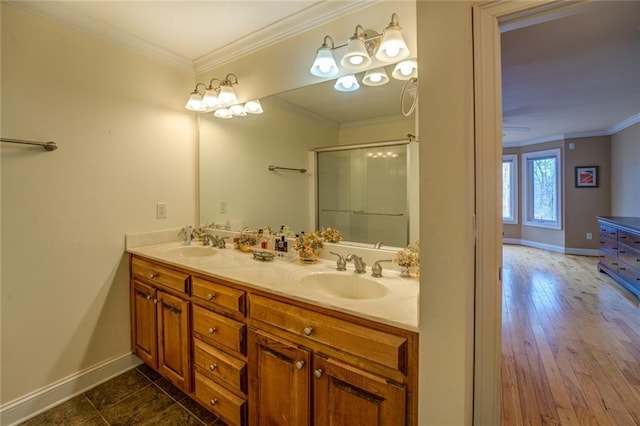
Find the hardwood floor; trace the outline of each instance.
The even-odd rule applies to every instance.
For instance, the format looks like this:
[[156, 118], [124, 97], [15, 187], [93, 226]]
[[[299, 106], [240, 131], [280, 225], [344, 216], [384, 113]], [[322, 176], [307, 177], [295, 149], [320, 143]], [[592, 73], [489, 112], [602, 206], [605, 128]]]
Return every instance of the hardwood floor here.
[[565, 255], [526, 247], [505, 245], [503, 267], [502, 404], [502, 425], [640, 425], [640, 308], [636, 298], [621, 288], [608, 276], [597, 271], [597, 257]]

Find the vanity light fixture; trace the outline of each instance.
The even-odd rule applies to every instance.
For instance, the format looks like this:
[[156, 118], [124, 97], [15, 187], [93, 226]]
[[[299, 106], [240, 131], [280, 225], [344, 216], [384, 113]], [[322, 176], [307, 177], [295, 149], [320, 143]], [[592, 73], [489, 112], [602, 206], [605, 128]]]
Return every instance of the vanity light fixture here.
[[382, 40], [376, 54], [376, 59], [385, 62], [392, 62], [401, 60], [409, 56], [410, 52], [402, 35], [402, 28], [399, 24], [399, 20], [397, 14], [393, 13], [389, 24], [383, 32]]
[[366, 72], [364, 78], [362, 79], [362, 83], [369, 86], [381, 86], [389, 82], [389, 78], [384, 68], [379, 68], [377, 69], [370, 70]]
[[396, 64], [392, 72], [392, 76], [396, 79], [401, 80], [408, 80], [412, 78], [417, 77], [417, 63], [416, 59], [409, 59], [400, 62]]
[[235, 91], [232, 86], [238, 84], [238, 80], [236, 74], [228, 73], [223, 81], [216, 78], [211, 79], [208, 87], [203, 83], [197, 83], [193, 91], [190, 95], [185, 106], [187, 110], [198, 112], [214, 112], [215, 117], [227, 119], [236, 116], [245, 116], [249, 113], [254, 114], [261, 114], [263, 110], [259, 100], [255, 99], [242, 104], [238, 99]]
[[342, 92], [349, 92], [353, 91], [358, 90], [360, 86], [356, 78], [353, 74], [349, 74], [338, 78], [334, 86], [335, 89]]
[[[371, 65], [373, 57], [382, 62], [389, 63], [394, 63], [408, 57], [410, 53], [402, 34], [402, 28], [399, 24], [398, 14], [393, 13], [390, 22], [381, 34], [374, 30], [366, 30], [360, 25], [356, 26], [354, 33], [347, 43], [335, 47], [333, 39], [327, 35], [318, 49], [310, 73], [318, 77], [336, 77], [340, 71], [331, 51], [341, 48], [348, 47], [340, 62], [342, 67], [350, 71], [362, 71]], [[330, 47], [327, 41], [331, 41]]]

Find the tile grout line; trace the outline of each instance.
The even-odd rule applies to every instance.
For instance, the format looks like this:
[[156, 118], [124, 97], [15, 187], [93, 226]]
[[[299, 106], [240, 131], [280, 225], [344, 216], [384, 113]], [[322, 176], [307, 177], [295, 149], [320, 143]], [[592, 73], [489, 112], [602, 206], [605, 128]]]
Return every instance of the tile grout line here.
[[87, 397], [85, 393], [82, 394], [82, 395], [88, 402], [105, 424], [105, 425], [110, 426], [110, 424], [102, 414], [96, 407], [90, 399], [90, 398]]

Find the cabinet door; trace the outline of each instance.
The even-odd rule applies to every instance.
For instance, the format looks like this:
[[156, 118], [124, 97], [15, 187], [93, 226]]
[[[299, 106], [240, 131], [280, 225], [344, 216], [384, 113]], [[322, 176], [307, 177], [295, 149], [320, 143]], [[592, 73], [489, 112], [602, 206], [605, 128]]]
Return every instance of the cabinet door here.
[[249, 391], [250, 395], [249, 406], [249, 417], [250, 425], [261, 426], [302, 426], [310, 424], [310, 351], [299, 347], [294, 344], [267, 334], [259, 330], [250, 329], [248, 338]]
[[156, 289], [133, 279], [131, 293], [131, 306], [132, 312], [131, 316], [132, 348], [133, 353], [153, 368], [157, 368], [157, 345], [156, 322]]
[[189, 302], [158, 290], [157, 316], [158, 320], [158, 370], [176, 386], [188, 392], [191, 391], [191, 372], [190, 367], [191, 363], [189, 341]]
[[405, 425], [406, 391], [403, 385], [392, 383], [385, 379], [338, 361], [314, 355], [313, 359], [314, 391], [314, 425], [319, 426], [377, 426], [392, 426]]

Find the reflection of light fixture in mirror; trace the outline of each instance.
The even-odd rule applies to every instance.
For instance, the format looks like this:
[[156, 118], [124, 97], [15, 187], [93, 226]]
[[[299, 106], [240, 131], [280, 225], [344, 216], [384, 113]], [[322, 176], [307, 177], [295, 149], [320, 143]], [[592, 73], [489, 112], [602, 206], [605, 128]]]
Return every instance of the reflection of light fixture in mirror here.
[[392, 76], [396, 79], [401, 80], [408, 80], [414, 77], [417, 77], [417, 61], [414, 59], [407, 59], [409, 60], [402, 61], [396, 64], [392, 72]]
[[263, 109], [259, 100], [255, 99], [256, 100], [247, 101], [244, 106], [245, 111], [250, 114], [259, 114], [263, 113]]
[[227, 119], [229, 119], [233, 117], [233, 116], [230, 110], [226, 108], [221, 108], [214, 111], [214, 116], [218, 118]]
[[371, 63], [371, 59], [365, 45], [365, 36], [363, 27], [361, 25], [357, 25], [354, 33], [348, 43], [347, 49], [341, 61], [341, 65], [346, 69], [356, 71], [366, 69]]
[[[329, 36], [325, 36], [323, 43], [317, 51], [315, 60], [310, 70], [312, 74], [318, 77], [333, 77], [337, 75], [339, 71], [336, 61], [333, 57], [332, 50], [335, 49], [333, 39]], [[328, 38], [331, 42], [331, 47], [330, 49], [327, 43]]]
[[360, 86], [355, 76], [351, 74], [347, 75], [338, 78], [334, 87], [337, 91], [348, 92], [358, 90]]
[[229, 112], [234, 116], [246, 116], [247, 114], [243, 105], [239, 104], [236, 104], [229, 107]]
[[364, 77], [362, 83], [369, 86], [380, 86], [385, 84], [390, 80], [384, 68], [377, 68], [379, 69], [370, 70], [366, 72]]
[[405, 41], [402, 35], [402, 28], [399, 24], [399, 20], [397, 14], [393, 13], [389, 24], [383, 32], [382, 39], [375, 58], [384, 62], [392, 62], [401, 60], [409, 56], [409, 51]]

